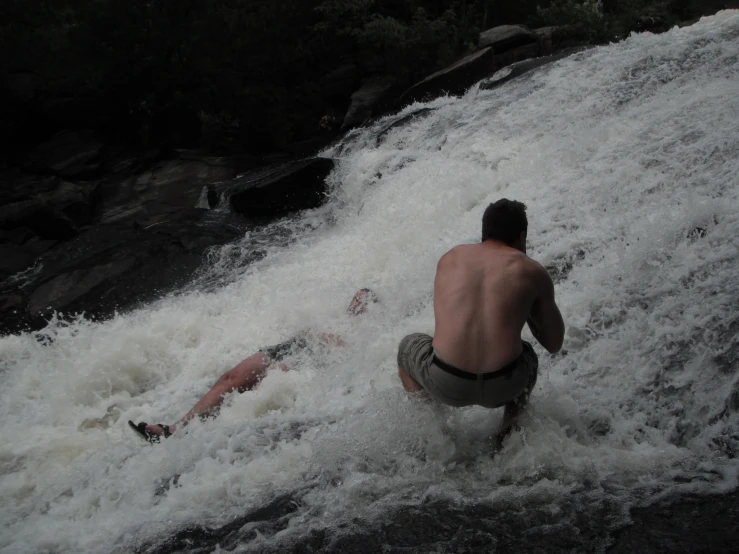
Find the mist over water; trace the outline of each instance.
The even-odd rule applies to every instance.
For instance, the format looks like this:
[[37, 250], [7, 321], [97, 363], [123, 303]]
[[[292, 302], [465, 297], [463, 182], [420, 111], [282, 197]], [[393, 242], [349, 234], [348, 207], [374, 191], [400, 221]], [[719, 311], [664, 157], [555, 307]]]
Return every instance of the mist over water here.
[[[41, 341], [34, 333], [0, 338], [0, 498], [0, 552], [123, 552], [154, 547], [184, 528], [222, 525], [286, 495], [296, 503], [288, 523], [272, 533], [244, 533], [239, 552], [283, 549], [320, 527], [336, 538], [379, 523], [394, 510], [436, 503], [550, 513], [564, 533], [577, 531], [580, 519], [600, 514], [607, 529], [625, 522], [630, 507], [684, 491], [719, 492], [736, 488], [739, 474], [739, 197], [739, 12], [727, 11], [661, 35], [638, 34], [621, 43], [585, 51], [486, 91], [474, 88], [461, 98], [442, 98], [355, 131], [324, 154], [338, 160], [327, 205], [255, 232], [213, 254], [209, 266], [188, 291], [103, 323], [49, 324]], [[432, 285], [437, 259], [453, 245], [478, 241], [483, 208], [503, 196], [528, 204], [530, 256], [551, 268], [567, 329], [563, 354], [552, 357], [539, 347], [540, 375], [524, 425], [491, 461], [489, 443], [503, 410], [452, 409], [407, 399], [394, 366], [398, 341], [410, 331], [433, 333]], [[261, 347], [284, 340], [304, 329], [338, 332], [349, 346], [290, 358], [297, 371], [271, 371], [257, 390], [228, 396], [219, 418], [192, 424], [155, 448], [144, 445], [127, 427], [126, 420], [174, 423], [232, 366]], [[382, 299], [360, 318], [349, 318], [344, 311], [354, 291], [367, 285]], [[378, 135], [395, 120], [422, 107], [432, 111]], [[590, 550], [605, 547], [604, 534], [588, 543]]]

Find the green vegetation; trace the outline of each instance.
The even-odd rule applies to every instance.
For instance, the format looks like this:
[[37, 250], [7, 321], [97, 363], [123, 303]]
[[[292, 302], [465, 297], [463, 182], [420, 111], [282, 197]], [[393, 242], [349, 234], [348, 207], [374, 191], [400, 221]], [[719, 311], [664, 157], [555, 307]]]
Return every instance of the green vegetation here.
[[513, 3], [490, 0], [3, 0], [0, 10], [0, 138], [7, 146], [2, 153], [12, 160], [59, 129], [96, 129], [107, 141], [139, 147], [198, 148], [221, 153], [257, 153], [304, 150], [337, 134], [352, 93], [368, 77], [381, 75], [393, 78], [398, 92], [476, 48], [478, 32], [499, 24], [564, 25], [574, 39], [593, 41], [610, 40], [634, 28], [645, 9], [659, 4], [676, 17], [685, 17], [692, 8], [686, 0], [659, 2], [647, 0], [523, 0]]
[[557, 38], [561, 41], [604, 43], [623, 39], [633, 31], [664, 31], [681, 22], [696, 16], [715, 12], [722, 7], [722, 0], [705, 1], [693, 0], [553, 0], [545, 5], [537, 6], [536, 11], [527, 19], [531, 26], [558, 25]]

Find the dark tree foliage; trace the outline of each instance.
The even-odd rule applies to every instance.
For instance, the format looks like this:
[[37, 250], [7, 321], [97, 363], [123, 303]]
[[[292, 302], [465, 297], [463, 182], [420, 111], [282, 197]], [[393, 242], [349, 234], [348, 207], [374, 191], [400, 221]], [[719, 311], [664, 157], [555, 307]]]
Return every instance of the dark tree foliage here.
[[[478, 32], [503, 23], [560, 24], [582, 12], [581, 4], [602, 4], [603, 13], [613, 15], [653, 2], [646, 0], [555, 0], [520, 0], [514, 3], [491, 0], [2, 0], [0, 7], [0, 133], [4, 156], [12, 161], [59, 129], [96, 129], [107, 141], [139, 147], [196, 148], [225, 153], [295, 152], [337, 134], [352, 93], [365, 79], [382, 74], [394, 80], [398, 92], [476, 48]], [[607, 25], [592, 33], [600, 39], [610, 31]], [[686, 0], [673, 0], [672, 4], [684, 7]]]

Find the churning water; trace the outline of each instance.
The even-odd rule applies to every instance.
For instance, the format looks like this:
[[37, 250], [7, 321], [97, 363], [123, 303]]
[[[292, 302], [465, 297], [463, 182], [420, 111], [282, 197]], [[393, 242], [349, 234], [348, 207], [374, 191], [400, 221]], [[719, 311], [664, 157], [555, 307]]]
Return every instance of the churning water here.
[[[474, 88], [461, 98], [442, 98], [354, 132], [325, 154], [338, 160], [327, 205], [257, 232], [213, 255], [203, 279], [210, 283], [103, 323], [50, 323], [42, 338], [29, 334], [1, 338], [0, 552], [121, 552], [154, 550], [183, 529], [218, 528], [283, 499], [280, 524], [260, 531], [252, 522], [231, 530], [232, 547], [240, 551], [287, 550], [320, 529], [325, 545], [381, 524], [390, 515], [425, 506], [469, 506], [524, 518], [523, 541], [541, 524], [583, 537], [582, 550], [603, 549], [607, 530], [624, 522], [630, 507], [684, 491], [719, 492], [737, 487], [739, 434], [739, 12], [727, 11], [661, 35], [638, 34], [621, 43], [582, 52], [486, 91]], [[515, 432], [493, 460], [487, 442], [502, 414], [480, 408], [448, 409], [406, 398], [394, 368], [397, 342], [409, 331], [433, 332], [432, 285], [437, 259], [454, 244], [478, 241], [483, 207], [504, 196], [529, 205], [529, 255], [551, 268], [566, 326], [565, 353], [552, 357], [539, 348], [540, 376], [522, 432]], [[291, 362], [297, 371], [270, 373], [256, 391], [228, 396], [218, 419], [196, 423], [154, 448], [142, 443], [125, 424], [128, 419], [170, 423], [181, 417], [224, 371], [262, 346], [283, 340], [305, 328], [338, 332], [350, 345], [317, 355], [296, 354]], [[382, 300], [361, 318], [350, 318], [343, 312], [354, 290], [368, 285]], [[395, 120], [422, 107], [429, 109], [408, 122], [388, 129]], [[264, 251], [262, 259], [243, 265], [256, 247]], [[582, 533], [590, 522], [602, 532]]]

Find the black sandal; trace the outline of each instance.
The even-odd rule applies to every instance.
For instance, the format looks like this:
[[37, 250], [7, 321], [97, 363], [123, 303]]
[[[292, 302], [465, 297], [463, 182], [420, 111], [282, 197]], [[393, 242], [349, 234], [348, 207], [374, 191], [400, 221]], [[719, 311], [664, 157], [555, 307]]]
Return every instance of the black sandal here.
[[[146, 429], [147, 423], [143, 422], [136, 424], [129, 419], [128, 423], [131, 428], [141, 437], [149, 443], [159, 443], [161, 437]], [[160, 424], [154, 424], [164, 430], [163, 438], [168, 438], [173, 433], [171, 433], [168, 425]]]

